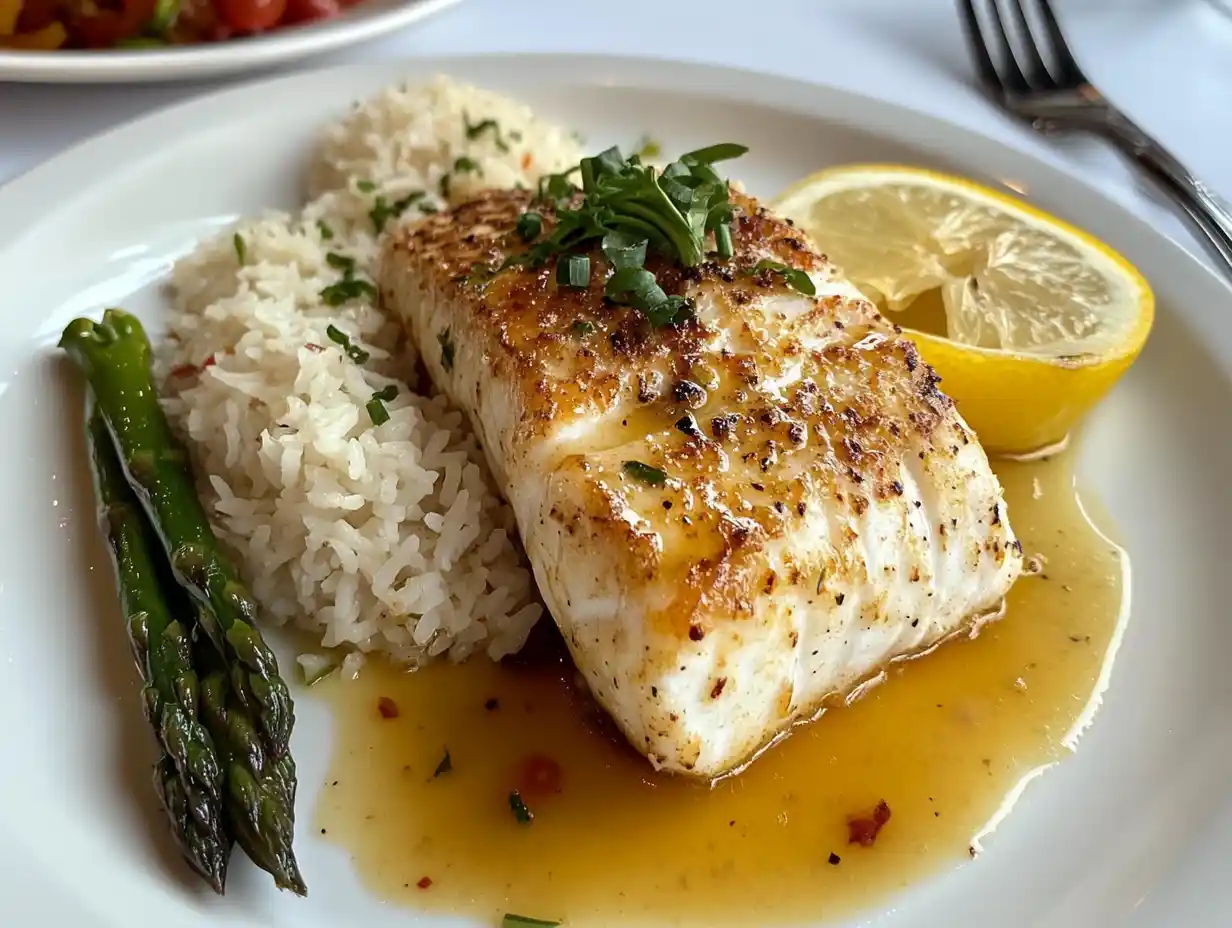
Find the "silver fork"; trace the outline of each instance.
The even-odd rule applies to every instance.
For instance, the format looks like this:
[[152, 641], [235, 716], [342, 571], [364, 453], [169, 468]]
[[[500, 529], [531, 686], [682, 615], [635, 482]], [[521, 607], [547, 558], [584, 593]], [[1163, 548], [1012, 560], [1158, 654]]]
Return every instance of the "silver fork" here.
[[1166, 149], [1103, 96], [1082, 71], [1073, 56], [1048, 0], [1026, 0], [1025, 6], [1035, 7], [1033, 16], [1026, 11], [1023, 0], [979, 0], [985, 15], [977, 15], [977, 0], [958, 0], [966, 37], [981, 85], [999, 106], [1045, 133], [1087, 131], [1108, 140], [1152, 178], [1199, 234], [1222, 270], [1232, 277], [1232, 216], [1222, 201]]

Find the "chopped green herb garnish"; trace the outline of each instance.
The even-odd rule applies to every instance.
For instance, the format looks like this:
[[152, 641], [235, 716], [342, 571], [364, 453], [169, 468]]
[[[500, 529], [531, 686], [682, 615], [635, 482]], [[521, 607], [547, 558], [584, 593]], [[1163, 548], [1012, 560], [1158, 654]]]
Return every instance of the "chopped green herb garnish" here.
[[542, 233], [543, 221], [541, 214], [533, 211], [529, 211], [522, 214], [517, 221], [516, 230], [517, 235], [524, 241], [529, 243], [535, 240]]
[[354, 362], [358, 364], [366, 363], [370, 356], [368, 352], [353, 343], [347, 334], [330, 324], [327, 328], [326, 332], [329, 339], [342, 347], [347, 356]]
[[519, 792], [516, 790], [509, 794], [508, 801], [515, 818], [519, 823], [526, 824], [533, 822], [534, 816], [521, 797]]
[[308, 653], [299, 655], [296, 661], [301, 673], [302, 681], [306, 686], [311, 686], [323, 679], [339, 668], [340, 662], [333, 655]]
[[487, 131], [491, 131], [495, 135], [499, 136], [499, 127], [497, 122], [491, 118], [486, 118], [477, 123], [472, 124], [469, 119], [469, 115], [465, 110], [463, 113], [463, 119], [465, 130], [465, 134], [468, 140], [474, 140]]
[[580, 337], [593, 333], [596, 330], [594, 324], [585, 320], [575, 320], [571, 327], [571, 331], [576, 335]]
[[361, 180], [356, 182], [356, 187], [358, 191], [366, 193], [372, 192], [376, 189], [377, 185], [373, 182], [369, 180]]
[[353, 276], [356, 265], [355, 259], [335, 252], [330, 252], [326, 254], [326, 262], [331, 267], [343, 271], [345, 276]]
[[722, 260], [730, 259], [734, 253], [734, 246], [729, 225], [720, 225], [715, 230], [716, 255]]
[[558, 207], [561, 203], [570, 199], [579, 189], [569, 179], [570, 175], [580, 170], [580, 165], [562, 173], [545, 175], [539, 179], [535, 198], [532, 203], [554, 206]]
[[421, 213], [425, 215], [431, 215], [439, 212], [439, 208], [433, 204], [429, 203], [422, 203], [419, 207]]
[[450, 772], [453, 768], [451, 756], [448, 748], [446, 748], [442, 759], [436, 767], [433, 775], [435, 779], [446, 773]]
[[781, 275], [787, 284], [798, 292], [808, 296], [815, 296], [816, 292], [815, 284], [805, 271], [790, 267], [784, 264], [767, 259], [759, 261], [753, 268], [753, 274], [765, 271]]
[[645, 135], [639, 141], [635, 153], [636, 157], [643, 161], [651, 160], [658, 157], [662, 152], [661, 145], [656, 141]]
[[460, 156], [455, 161], [453, 165], [454, 172], [459, 173], [476, 173], [482, 176], [483, 171], [480, 165], [472, 159], [466, 156]]
[[373, 208], [368, 212], [376, 233], [381, 233], [389, 219], [399, 217], [411, 206], [426, 196], [425, 191], [414, 191], [388, 204], [384, 196], [379, 195], [375, 198]]
[[437, 340], [441, 350], [441, 363], [443, 368], [447, 371], [452, 371], [455, 357], [455, 346], [451, 337], [451, 331], [449, 327], [437, 334]]
[[605, 295], [618, 302], [623, 302], [641, 307], [653, 305], [666, 299], [666, 294], [658, 284], [653, 273], [641, 267], [625, 267], [614, 272], [605, 285]]
[[237, 259], [240, 265], [244, 265], [246, 262], [247, 248], [245, 240], [238, 232], [233, 235], [233, 245]]
[[389, 413], [384, 404], [379, 398], [373, 397], [366, 405], [366, 409], [374, 426], [379, 426], [384, 424], [389, 421], [390, 417]]
[[378, 399], [384, 402], [391, 402], [396, 398], [398, 391], [397, 385], [389, 384], [379, 390], [374, 392], [372, 396], [374, 399]]
[[589, 285], [590, 275], [590, 261], [588, 257], [574, 254], [560, 257], [556, 266], [556, 281], [560, 286], [575, 289], [584, 289]]
[[720, 161], [731, 160], [742, 156], [748, 152], [748, 147], [737, 143], [719, 143], [686, 153], [680, 156], [679, 161], [688, 164], [701, 164], [710, 165]]
[[[615, 302], [631, 305], [644, 313], [654, 327], [679, 323], [691, 316], [691, 304], [684, 297], [665, 294], [652, 273], [643, 268], [649, 248], [686, 267], [695, 267], [705, 259], [708, 237], [713, 235], [720, 254], [731, 248], [730, 225], [732, 214], [728, 184], [710, 164], [745, 153], [746, 147], [726, 142], [686, 154], [661, 171], [642, 164], [638, 158], [625, 159], [616, 147], [584, 159], [573, 169], [541, 178], [534, 202], [555, 208], [557, 223], [551, 234], [523, 253], [508, 258], [497, 270], [512, 266], [541, 266], [552, 258], [579, 252], [598, 244], [615, 271], [605, 287], [605, 295]], [[575, 209], [565, 206], [579, 191], [571, 176], [579, 175], [583, 200]]]
[[371, 282], [354, 278], [346, 278], [326, 287], [321, 292], [321, 296], [328, 306], [340, 306], [352, 300], [367, 296], [374, 300], [377, 296], [377, 290]]
[[468, 116], [464, 111], [463, 118], [466, 136], [468, 140], [476, 140], [486, 132], [491, 132], [495, 146], [502, 152], [508, 152], [509, 148], [508, 144], [501, 138], [499, 124], [493, 118], [487, 118], [475, 124], [471, 124]]
[[[319, 295], [330, 306], [339, 306], [366, 295], [375, 301], [378, 292], [372, 283], [355, 277], [355, 259], [330, 251], [326, 256], [327, 265], [342, 271], [343, 279], [324, 288]], [[368, 355], [364, 353], [364, 361]]]
[[393, 202], [393, 208], [399, 216], [408, 208], [412, 205], [418, 202], [427, 195], [425, 191], [413, 191]]
[[334, 237], [334, 233], [331, 227], [323, 220], [317, 220], [317, 226], [320, 236], [323, 241], [331, 241]]
[[632, 478], [651, 486], [664, 486], [668, 475], [662, 470], [639, 461], [625, 461], [622, 466], [623, 472]]
[[451, 187], [451, 179], [452, 175], [448, 174], [444, 174], [440, 179], [439, 184], [439, 193], [442, 198], [448, 200], [450, 195]]
[[616, 271], [608, 280], [605, 286], [605, 295], [615, 302], [632, 306], [645, 314], [653, 326], [659, 327], [683, 321], [691, 316], [692, 304], [686, 298], [679, 296], [668, 296], [658, 284], [654, 275], [649, 271], [639, 267], [626, 267]]
[[501, 928], [558, 928], [562, 922], [556, 921], [544, 920], [510, 913], [505, 915], [502, 920]]
[[640, 268], [644, 265], [648, 243], [646, 238], [614, 230], [605, 235], [601, 243], [601, 249], [614, 270], [629, 268]]
[[523, 136], [520, 130], [511, 130], [508, 134], [508, 136], [512, 141], [519, 142], [522, 140]]
[[644, 311], [653, 327], [661, 327], [678, 324], [693, 318], [693, 302], [683, 296], [671, 295], [665, 300]]

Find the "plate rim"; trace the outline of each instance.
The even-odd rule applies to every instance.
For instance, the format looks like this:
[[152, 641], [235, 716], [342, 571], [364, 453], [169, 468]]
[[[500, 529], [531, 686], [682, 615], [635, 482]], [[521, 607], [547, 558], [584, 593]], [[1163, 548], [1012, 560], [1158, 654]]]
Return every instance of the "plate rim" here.
[[394, 0], [393, 4], [379, 10], [356, 13], [354, 7], [333, 19], [299, 25], [233, 41], [199, 44], [153, 50], [60, 51], [48, 52], [0, 50], [0, 82], [35, 84], [74, 84], [103, 82], [117, 84], [148, 83], [167, 80], [184, 81], [252, 71], [358, 44], [404, 28], [458, 4], [462, 0]]
[[[921, 120], [949, 133], [976, 139], [1016, 158], [1027, 159], [1074, 184], [1169, 250], [1168, 263], [1185, 267], [1185, 274], [1201, 277], [1206, 285], [1214, 285], [1232, 300], [1232, 280], [1225, 280], [1177, 238], [1152, 226], [1148, 219], [1056, 157], [1047, 157], [955, 119], [874, 94], [815, 79], [683, 57], [628, 54], [597, 54], [531, 51], [527, 52], [446, 53], [419, 57], [402, 56], [371, 63], [311, 67], [287, 74], [258, 77], [179, 101], [173, 101], [89, 135], [0, 184], [0, 250], [16, 239], [14, 232], [37, 217], [31, 204], [24, 213], [13, 209], [44, 184], [54, 184], [57, 175], [70, 170], [75, 162], [92, 158], [95, 147], [113, 145], [126, 135], [164, 132], [181, 119], [193, 124], [193, 117], [247, 98], [252, 92], [275, 93], [292, 85], [362, 73], [385, 76], [388, 80], [439, 73], [447, 69], [500, 64], [591, 75], [580, 83], [597, 84], [594, 75], [609, 71], [621, 74], [621, 85], [651, 88], [660, 84], [655, 78], [670, 69], [695, 81], [698, 88], [711, 86], [704, 78], [723, 74], [729, 83], [713, 95], [733, 98], [731, 77], [753, 79], [761, 88], [741, 99], [766, 106], [766, 91], [773, 84], [784, 90], [817, 94], [815, 100], [841, 101], [851, 109], [880, 111], [873, 130], [880, 131], [885, 120]], [[415, 5], [388, 13], [415, 11], [419, 17], [457, 3], [461, 0], [411, 0]], [[789, 108], [821, 121], [831, 118], [820, 104]], [[936, 144], [910, 139], [914, 146], [936, 152]], [[4, 53], [0, 52], [0, 82], [4, 81]], [[273, 43], [280, 37], [274, 34], [257, 40]], [[626, 76], [635, 74], [644, 79], [633, 82]], [[196, 54], [194, 48], [172, 54]], [[209, 123], [199, 122], [193, 128], [198, 130]], [[849, 120], [837, 120], [865, 129]], [[125, 58], [140, 56], [123, 52]]]

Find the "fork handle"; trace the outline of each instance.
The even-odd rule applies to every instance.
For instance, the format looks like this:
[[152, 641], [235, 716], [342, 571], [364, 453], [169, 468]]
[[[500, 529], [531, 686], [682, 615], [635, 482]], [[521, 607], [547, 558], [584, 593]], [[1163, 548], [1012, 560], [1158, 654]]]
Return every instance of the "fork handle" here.
[[1232, 276], [1232, 217], [1226, 204], [1197, 178], [1172, 154], [1128, 117], [1113, 109], [1101, 123], [1102, 134], [1153, 178], [1204, 240], [1208, 250], [1228, 275]]

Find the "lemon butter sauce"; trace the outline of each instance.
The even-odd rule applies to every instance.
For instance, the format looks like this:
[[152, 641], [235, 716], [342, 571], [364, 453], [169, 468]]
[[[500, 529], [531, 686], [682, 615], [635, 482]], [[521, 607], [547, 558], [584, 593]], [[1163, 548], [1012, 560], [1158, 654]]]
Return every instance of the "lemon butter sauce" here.
[[[967, 862], [986, 834], [1025, 779], [1065, 757], [1091, 716], [1123, 623], [1127, 561], [1086, 499], [1075, 492], [1072, 450], [1043, 461], [993, 463], [1005, 489], [1009, 515], [1033, 570], [1012, 588], [1003, 618], [920, 659], [892, 665], [884, 681], [853, 704], [799, 727], [742, 773], [709, 786], [658, 774], [622, 741], [559, 654], [498, 667], [480, 656], [461, 666], [435, 666], [411, 675], [370, 664], [357, 680], [329, 679], [312, 689], [335, 709], [336, 752], [318, 804], [316, 831], [348, 850], [361, 877], [376, 895], [417, 909], [464, 914], [495, 926], [507, 911], [583, 925], [737, 925], [820, 920], [872, 905], [924, 875]], [[868, 846], [852, 842], [858, 823], [884, 802], [889, 816]]]

